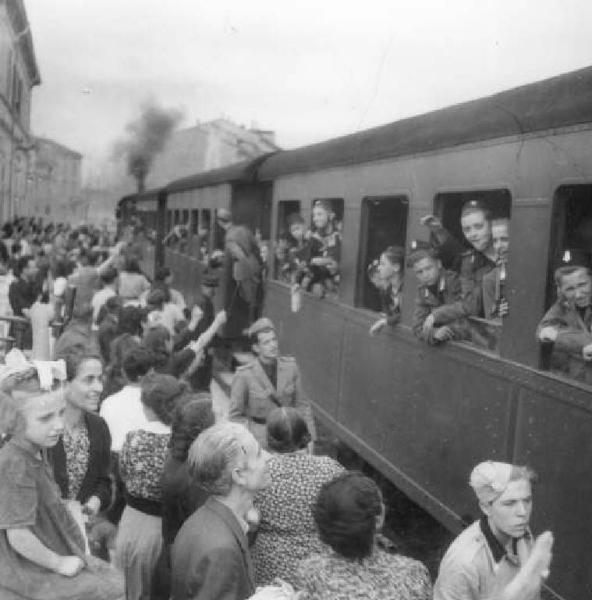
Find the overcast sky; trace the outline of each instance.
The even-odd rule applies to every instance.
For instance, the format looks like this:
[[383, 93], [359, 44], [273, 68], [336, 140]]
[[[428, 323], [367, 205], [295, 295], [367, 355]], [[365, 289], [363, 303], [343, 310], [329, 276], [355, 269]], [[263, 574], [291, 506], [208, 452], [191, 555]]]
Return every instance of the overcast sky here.
[[42, 81], [34, 91], [32, 117], [34, 133], [51, 137], [79, 151], [95, 162], [109, 155], [113, 143], [147, 98], [184, 111], [183, 126], [224, 116], [236, 122], [275, 130], [280, 146], [293, 147], [333, 137], [552, 76], [592, 64], [592, 3], [588, 0], [365, 0], [352, 2], [332, 0], [213, 0], [25, 0]]

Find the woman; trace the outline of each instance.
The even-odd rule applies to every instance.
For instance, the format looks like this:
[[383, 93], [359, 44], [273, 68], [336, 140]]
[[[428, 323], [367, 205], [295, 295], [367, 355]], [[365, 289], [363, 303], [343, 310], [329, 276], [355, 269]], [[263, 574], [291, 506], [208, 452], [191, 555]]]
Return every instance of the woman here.
[[379, 489], [373, 481], [359, 472], [346, 472], [324, 485], [319, 494], [314, 509], [314, 517], [321, 541], [328, 545], [322, 552], [301, 560], [297, 569], [296, 586], [305, 591], [305, 600], [392, 600], [430, 600], [432, 591], [428, 570], [420, 563], [407, 557], [387, 553], [376, 546], [376, 535], [384, 520], [384, 507]]
[[386, 325], [393, 327], [399, 322], [401, 314], [404, 251], [402, 247], [388, 246], [380, 256], [377, 267], [377, 274], [381, 284], [379, 289], [382, 311], [384, 316], [377, 320], [370, 328], [369, 333], [372, 335], [378, 334]]
[[155, 374], [146, 378], [142, 385], [142, 403], [147, 422], [142, 428], [128, 433], [120, 453], [119, 470], [126, 492], [126, 506], [122, 515], [116, 540], [115, 561], [125, 575], [127, 600], [143, 600], [150, 598], [152, 575], [162, 549], [162, 496], [160, 482], [170, 440], [172, 416], [178, 400], [188, 388], [169, 375]]
[[83, 512], [92, 517], [109, 506], [111, 499], [110, 453], [111, 439], [108, 427], [104, 420], [96, 413], [98, 409], [103, 386], [102, 382], [103, 370], [100, 358], [95, 355], [85, 353], [84, 348], [72, 348], [71, 354], [65, 356], [67, 377], [68, 382], [65, 389], [66, 408], [64, 414], [64, 428], [62, 437], [49, 452], [49, 459], [53, 466], [55, 479], [60, 489], [62, 498], [80, 503]]
[[312, 275], [311, 285], [315, 291], [321, 285], [321, 296], [325, 291], [335, 291], [338, 284], [341, 243], [341, 235], [338, 229], [331, 206], [328, 201], [318, 200], [314, 202], [312, 213], [312, 220], [313, 224], [312, 239], [321, 244], [313, 251], [309, 264]]
[[[163, 373], [167, 373], [175, 376], [187, 378], [197, 369], [203, 358], [205, 349], [218, 331], [226, 321], [226, 312], [222, 310], [217, 314], [212, 323], [195, 341], [190, 341], [185, 347], [178, 351], [173, 351], [174, 342], [169, 331], [165, 326], [158, 326], [148, 329], [142, 342], [142, 346], [149, 350], [155, 358], [155, 371]], [[194, 307], [191, 320], [188, 327], [193, 331], [197, 325], [202, 314], [198, 307]], [[191, 339], [180, 334], [178, 339]]]
[[109, 396], [119, 391], [125, 384], [125, 379], [122, 370], [122, 364], [124, 355], [134, 348], [139, 347], [140, 344], [144, 314], [142, 310], [133, 306], [122, 307], [119, 313], [119, 317], [117, 327], [117, 335], [111, 343], [109, 351], [109, 362], [105, 370], [106, 379], [105, 384], [104, 397]]
[[193, 481], [188, 470], [187, 458], [190, 445], [202, 431], [214, 424], [211, 395], [205, 393], [183, 396], [183, 404], [176, 409], [172, 425], [172, 432], [169, 447], [169, 453], [164, 467], [161, 481], [162, 499], [162, 527], [163, 549], [154, 574], [152, 592], [152, 600], [168, 600], [170, 593], [170, 551], [176, 535], [187, 518], [206, 501], [208, 494]]
[[150, 283], [146, 277], [142, 273], [139, 266], [138, 260], [129, 256], [125, 261], [123, 268], [119, 275], [119, 294], [122, 298], [124, 305], [130, 304], [139, 307], [141, 295], [150, 289]]
[[0, 597], [4, 600], [63, 600], [67, 598], [83, 598], [87, 600], [122, 600], [124, 586], [120, 575], [106, 563], [85, 553], [85, 545], [79, 526], [61, 498], [45, 454], [55, 446], [64, 428], [63, 415], [65, 404], [63, 393], [54, 377], [62, 378], [63, 374], [51, 373], [51, 363], [38, 363], [38, 368], [25, 364], [3, 375], [0, 385], [0, 433], [7, 434], [10, 439], [0, 451], [0, 470], [3, 479], [0, 488]]
[[295, 570], [298, 560], [322, 549], [315, 527], [311, 508], [322, 485], [343, 471], [343, 467], [328, 456], [311, 456], [307, 450], [311, 437], [305, 420], [295, 408], [283, 407], [271, 412], [267, 420], [267, 435], [268, 449], [274, 454], [268, 464], [272, 482], [271, 486], [258, 494], [255, 499], [255, 505], [260, 512], [260, 523], [256, 540], [252, 552], [257, 585], [267, 585], [277, 577], [293, 584]]

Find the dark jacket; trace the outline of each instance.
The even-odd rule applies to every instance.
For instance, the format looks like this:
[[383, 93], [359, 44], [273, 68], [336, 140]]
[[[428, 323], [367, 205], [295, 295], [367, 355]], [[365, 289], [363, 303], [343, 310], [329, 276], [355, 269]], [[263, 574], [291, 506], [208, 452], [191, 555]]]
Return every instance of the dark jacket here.
[[[107, 424], [101, 417], [93, 413], [84, 412], [84, 421], [88, 432], [89, 442], [89, 454], [87, 470], [76, 498], [81, 504], [86, 503], [93, 494], [101, 500], [101, 510], [107, 509], [111, 501], [111, 481], [110, 468], [111, 462], [110, 458], [111, 438]], [[68, 497], [68, 479], [65, 449], [61, 437], [57, 444], [48, 451], [49, 460], [53, 467], [55, 480], [59, 487], [63, 498]]]
[[246, 535], [236, 517], [229, 508], [213, 498], [209, 498], [184, 524], [176, 537], [172, 552], [172, 600], [246, 600], [255, 592], [253, 569], [248, 547]]
[[578, 310], [560, 298], [551, 306], [538, 325], [536, 335], [538, 341], [541, 330], [545, 327], [550, 326], [558, 329], [558, 335], [554, 343], [548, 344], [551, 348], [550, 369], [555, 372], [565, 374], [578, 379], [585, 379], [587, 367], [582, 355], [582, 351], [585, 346], [592, 343], [592, 306], [587, 307], [583, 319]]
[[462, 298], [462, 289], [460, 279], [457, 272], [442, 270], [435, 290], [425, 286], [419, 286], [412, 321], [412, 329], [417, 337], [431, 344], [436, 343], [433, 337], [433, 331], [426, 337], [423, 332], [423, 324], [428, 315], [433, 314], [435, 327], [447, 325], [453, 330], [455, 340], [466, 339], [470, 336], [465, 317], [467, 313]]

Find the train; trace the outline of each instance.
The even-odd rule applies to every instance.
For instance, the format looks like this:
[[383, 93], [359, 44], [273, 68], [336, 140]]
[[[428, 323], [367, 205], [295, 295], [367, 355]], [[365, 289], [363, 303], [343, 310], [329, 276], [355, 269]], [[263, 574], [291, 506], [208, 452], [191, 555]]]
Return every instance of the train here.
[[[472, 466], [485, 459], [532, 465], [541, 478], [534, 495], [533, 531], [553, 530], [556, 541], [548, 592], [551, 597], [578, 600], [592, 595], [592, 395], [592, 367], [584, 380], [574, 380], [545, 370], [544, 352], [535, 337], [536, 324], [555, 299], [553, 272], [567, 251], [591, 258], [592, 249], [577, 234], [578, 225], [592, 218], [592, 66], [518, 88], [305, 147], [278, 152], [172, 182], [161, 188], [121, 199], [119, 215], [133, 214], [155, 230], [155, 241], [147, 242], [146, 269], [164, 263], [174, 271], [178, 288], [191, 300], [195, 298], [203, 269], [202, 252], [223, 248], [223, 232], [216, 227], [216, 210], [231, 209], [235, 222], [247, 224], [269, 248], [265, 311], [278, 327], [283, 352], [297, 356], [305, 387], [319, 421], [406, 494], [456, 534], [480, 512], [467, 482]], [[511, 311], [502, 321], [483, 324], [493, 340], [486, 347], [458, 341], [435, 347], [419, 342], [410, 331], [417, 283], [409, 269], [404, 274], [401, 323], [374, 338], [367, 333], [378, 307], [365, 269], [387, 244], [409, 248], [411, 240], [427, 238], [419, 218], [433, 212], [460, 240], [459, 214], [467, 199], [481, 199], [495, 212], [511, 214], [511, 236], [506, 291]], [[274, 248], [285, 233], [287, 216], [297, 211], [310, 220], [313, 203], [320, 198], [329, 202], [340, 219], [342, 234], [339, 287], [333, 298], [304, 294], [299, 312], [291, 311], [290, 286], [279, 276]], [[164, 244], [166, 232], [179, 223], [188, 224], [183, 244]]]

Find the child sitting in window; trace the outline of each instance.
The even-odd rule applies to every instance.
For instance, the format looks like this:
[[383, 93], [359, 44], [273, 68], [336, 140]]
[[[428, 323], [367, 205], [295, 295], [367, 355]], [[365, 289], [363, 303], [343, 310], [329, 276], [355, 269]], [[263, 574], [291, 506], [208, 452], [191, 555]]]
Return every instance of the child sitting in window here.
[[412, 328], [417, 337], [430, 344], [440, 343], [453, 339], [458, 340], [470, 338], [469, 331], [465, 318], [466, 310], [462, 302], [461, 284], [457, 273], [445, 270], [435, 251], [428, 245], [416, 243], [415, 248], [410, 255], [407, 262], [408, 267], [412, 268], [419, 282], [415, 309], [413, 315]]
[[376, 266], [376, 278], [373, 282], [377, 287], [379, 291], [383, 316], [372, 324], [369, 331], [371, 335], [377, 334], [387, 325], [393, 327], [399, 322], [402, 296], [404, 249], [396, 246], [388, 246], [381, 254]]

